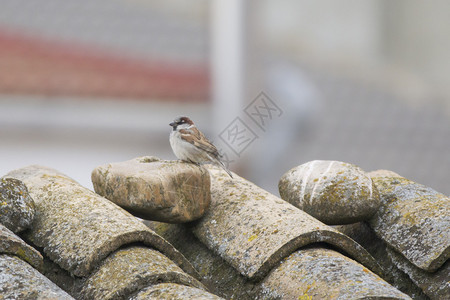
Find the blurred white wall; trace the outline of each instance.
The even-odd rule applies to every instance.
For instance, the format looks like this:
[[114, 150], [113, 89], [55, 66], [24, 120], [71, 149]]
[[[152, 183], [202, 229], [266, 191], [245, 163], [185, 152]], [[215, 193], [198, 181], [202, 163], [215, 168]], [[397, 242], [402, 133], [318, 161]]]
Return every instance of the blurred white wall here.
[[266, 0], [261, 2], [261, 13], [258, 20], [265, 37], [266, 45], [275, 51], [292, 52], [298, 52], [303, 55], [319, 57], [324, 61], [338, 60], [352, 62], [371, 62], [378, 59], [380, 52], [381, 6], [380, 1], [374, 0], [361, 1], [355, 0], [343, 0], [339, 1], [327, 0], [286, 0], [278, 1]]
[[398, 0], [394, 1], [382, 0], [383, 10], [383, 50], [385, 58], [392, 64], [403, 67], [408, 71], [414, 73], [422, 79], [429, 82], [435, 93], [441, 93], [448, 97], [450, 92], [450, 1], [444, 0], [433, 0], [429, 1], [413, 0], [409, 1], [403, 0]]
[[[388, 81], [394, 79], [403, 91], [414, 98], [413, 93], [417, 93], [419, 97], [429, 97], [429, 93], [437, 94], [448, 99], [450, 93], [450, 2], [445, 0], [422, 1], [418, 0], [368, 0], [364, 1], [352, 0], [335, 1], [331, 0], [288, 0], [276, 1], [266, 0], [253, 3], [256, 13], [256, 24], [251, 27], [260, 32], [255, 33], [264, 51], [284, 54], [302, 61], [310, 61], [317, 65], [326, 66], [330, 72], [354, 73], [377, 80], [384, 77]], [[450, 114], [450, 101], [441, 100]]]

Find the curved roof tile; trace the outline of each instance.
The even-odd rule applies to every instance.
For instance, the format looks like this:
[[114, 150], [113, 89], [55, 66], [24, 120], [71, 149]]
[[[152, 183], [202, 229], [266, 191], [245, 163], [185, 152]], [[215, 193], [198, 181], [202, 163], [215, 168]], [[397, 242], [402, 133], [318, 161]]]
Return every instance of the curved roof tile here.
[[416, 266], [429, 272], [435, 271], [447, 261], [450, 256], [450, 198], [430, 188], [406, 179], [391, 171], [380, 170], [369, 173], [379, 192], [383, 202], [382, 206], [370, 221], [371, 226], [375, 232], [379, 236]]
[[144, 225], [130, 214], [113, 203], [78, 184], [76, 181], [53, 169], [40, 166], [31, 166], [12, 171], [7, 176], [23, 180], [36, 204], [36, 217], [33, 227], [25, 234], [35, 245], [42, 247], [46, 255], [60, 266], [74, 275], [83, 277], [88, 275], [98, 263], [111, 253], [120, 247], [132, 243], [141, 242], [160, 251], [174, 261], [187, 273], [197, 277], [197, 273], [190, 263], [168, 242]]
[[210, 207], [204, 217], [194, 224], [193, 231], [199, 240], [229, 263], [243, 275], [251, 279], [256, 280], [263, 278], [282, 259], [301, 247], [318, 242], [325, 242], [342, 250], [375, 272], [381, 273], [381, 269], [373, 258], [365, 249], [348, 237], [333, 228], [322, 223], [294, 206], [238, 176], [232, 180], [224, 173], [215, 169], [210, 169], [211, 175], [211, 202]]

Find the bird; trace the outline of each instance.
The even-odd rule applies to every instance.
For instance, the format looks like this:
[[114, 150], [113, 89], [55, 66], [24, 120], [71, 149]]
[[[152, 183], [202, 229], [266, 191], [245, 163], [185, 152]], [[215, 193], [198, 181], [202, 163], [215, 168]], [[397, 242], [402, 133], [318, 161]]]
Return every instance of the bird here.
[[198, 130], [193, 121], [188, 117], [182, 116], [176, 118], [169, 124], [172, 128], [169, 139], [171, 147], [175, 155], [178, 159], [196, 164], [206, 163], [209, 162], [219, 166], [228, 173], [231, 178], [233, 178], [232, 174], [225, 165], [222, 160], [222, 156], [217, 149], [205, 136], [200, 130]]

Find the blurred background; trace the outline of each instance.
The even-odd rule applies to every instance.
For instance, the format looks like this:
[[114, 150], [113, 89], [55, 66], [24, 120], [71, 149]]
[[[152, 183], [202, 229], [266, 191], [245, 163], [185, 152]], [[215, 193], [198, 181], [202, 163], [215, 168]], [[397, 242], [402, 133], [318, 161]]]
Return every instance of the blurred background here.
[[164, 159], [175, 159], [169, 144], [170, 122], [178, 115], [189, 115], [201, 130], [220, 148], [232, 170], [276, 194], [278, 179], [290, 168], [311, 160], [338, 160], [356, 164], [365, 170], [388, 169], [449, 195], [450, 187], [450, 2], [445, 0], [340, 0], [248, 0], [143, 1], [139, 0], [0, 0], [0, 177], [13, 169], [32, 164], [38, 164], [56, 168], [91, 189], [90, 172], [98, 165], [151, 154]]

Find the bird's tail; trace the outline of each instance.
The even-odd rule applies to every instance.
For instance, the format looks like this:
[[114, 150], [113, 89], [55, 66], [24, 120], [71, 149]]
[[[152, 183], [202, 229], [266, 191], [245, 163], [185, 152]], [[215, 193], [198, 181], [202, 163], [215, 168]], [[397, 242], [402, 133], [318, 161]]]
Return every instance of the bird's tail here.
[[228, 170], [224, 164], [220, 159], [215, 160], [217, 161], [219, 166], [224, 170], [225, 170], [230, 177], [233, 178], [231, 171]]

